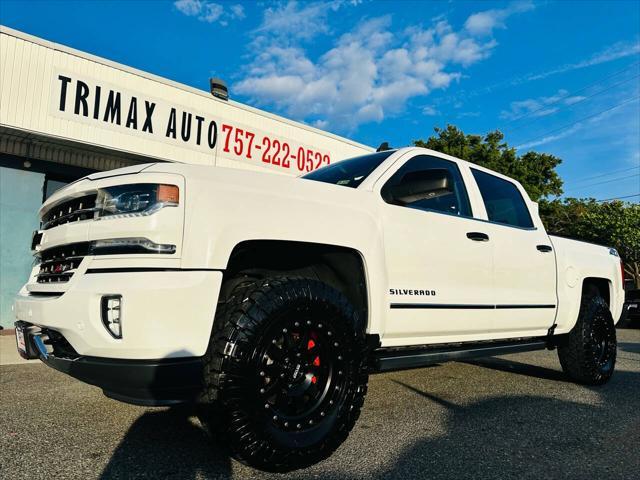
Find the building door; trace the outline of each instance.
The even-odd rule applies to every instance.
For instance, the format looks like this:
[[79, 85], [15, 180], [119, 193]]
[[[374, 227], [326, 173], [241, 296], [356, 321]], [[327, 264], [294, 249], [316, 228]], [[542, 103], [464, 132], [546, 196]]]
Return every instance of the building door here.
[[0, 325], [5, 328], [12, 328], [15, 320], [12, 311], [13, 297], [27, 281], [32, 267], [33, 260], [30, 249], [32, 233], [39, 225], [37, 212], [42, 202], [42, 192], [45, 175], [37, 172], [4, 167], [0, 167]]
[[94, 171], [88, 169], [0, 154], [0, 327], [13, 328], [14, 320], [12, 311], [13, 297], [27, 281], [33, 264], [33, 257], [30, 248], [33, 231], [39, 228], [38, 211], [43, 202], [56, 191], [71, 182]]

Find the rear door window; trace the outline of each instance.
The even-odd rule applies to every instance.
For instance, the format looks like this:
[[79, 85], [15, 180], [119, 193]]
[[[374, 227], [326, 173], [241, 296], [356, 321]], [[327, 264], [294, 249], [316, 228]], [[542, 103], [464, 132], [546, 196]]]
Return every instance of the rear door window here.
[[478, 186], [482, 196], [488, 216], [490, 221], [522, 228], [534, 228], [532, 219], [526, 204], [519, 190], [515, 184], [511, 182], [490, 174], [472, 168], [472, 173]]

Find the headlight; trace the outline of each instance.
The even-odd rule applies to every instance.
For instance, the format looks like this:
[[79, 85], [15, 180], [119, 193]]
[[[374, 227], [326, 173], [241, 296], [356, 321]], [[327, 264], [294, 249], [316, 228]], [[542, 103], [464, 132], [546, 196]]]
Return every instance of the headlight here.
[[179, 189], [176, 185], [154, 184], [127, 184], [99, 189], [96, 201], [97, 218], [110, 217], [129, 217], [149, 215], [165, 207], [174, 207], [179, 205]]

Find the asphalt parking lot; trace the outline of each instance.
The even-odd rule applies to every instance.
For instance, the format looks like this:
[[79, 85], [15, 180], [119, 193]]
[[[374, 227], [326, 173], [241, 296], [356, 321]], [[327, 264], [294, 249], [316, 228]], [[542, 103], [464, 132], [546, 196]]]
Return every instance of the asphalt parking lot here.
[[328, 460], [309, 469], [285, 475], [267, 475], [228, 459], [213, 447], [190, 411], [134, 407], [105, 398], [99, 389], [88, 386], [39, 364], [0, 365], [0, 476], [5, 479], [34, 478], [99, 479], [122, 478], [238, 479], [277, 478], [369, 479], [554, 478], [563, 479], [606, 478], [625, 479], [640, 478], [640, 330], [619, 330], [618, 370], [608, 385], [594, 389], [567, 383], [561, 373], [555, 352], [538, 352], [500, 357], [464, 363], [451, 363], [423, 369], [373, 376], [363, 414], [347, 442]]

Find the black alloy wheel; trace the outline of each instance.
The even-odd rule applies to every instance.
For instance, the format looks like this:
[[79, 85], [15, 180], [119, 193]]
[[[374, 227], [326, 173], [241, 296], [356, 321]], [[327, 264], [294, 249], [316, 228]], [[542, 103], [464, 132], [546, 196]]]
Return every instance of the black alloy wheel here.
[[309, 466], [329, 456], [347, 437], [359, 416], [367, 389], [367, 372], [364, 324], [343, 294], [318, 280], [296, 277], [256, 278], [239, 278], [224, 302], [219, 304], [209, 349], [204, 359], [204, 375], [205, 389], [200, 407], [200, 419], [217, 441], [237, 459], [251, 466], [268, 471], [288, 471]]
[[617, 346], [615, 329], [609, 320], [608, 310], [598, 309], [593, 318], [591, 331], [589, 336], [588, 347], [591, 351], [597, 369], [601, 374], [606, 375], [614, 368]]
[[284, 431], [299, 431], [321, 423], [325, 416], [341, 398], [344, 387], [344, 360], [340, 352], [340, 343], [329, 325], [322, 323], [322, 319], [311, 319], [308, 312], [298, 314], [280, 321], [271, 327], [255, 350], [257, 378], [257, 393], [265, 409], [270, 413], [274, 428]]
[[588, 385], [600, 385], [606, 383], [614, 373], [617, 351], [617, 343], [615, 326], [608, 306], [600, 294], [592, 294], [583, 296], [577, 321], [572, 330], [567, 334], [566, 338], [558, 347], [558, 356], [564, 372], [574, 381]]

